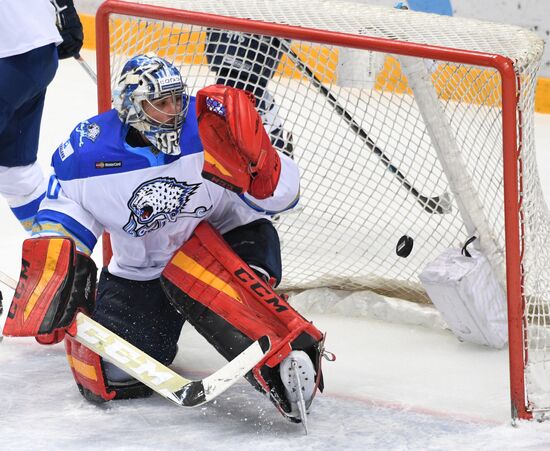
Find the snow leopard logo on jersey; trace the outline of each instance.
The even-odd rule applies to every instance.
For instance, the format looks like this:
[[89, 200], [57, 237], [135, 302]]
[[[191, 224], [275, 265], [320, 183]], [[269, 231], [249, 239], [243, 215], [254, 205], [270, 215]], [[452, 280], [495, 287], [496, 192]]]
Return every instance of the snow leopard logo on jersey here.
[[197, 207], [193, 212], [183, 210], [190, 198], [201, 184], [188, 184], [169, 177], [160, 177], [141, 184], [133, 193], [127, 204], [131, 212], [129, 219], [123, 230], [133, 236], [140, 237], [151, 231], [161, 228], [168, 222], [175, 222], [178, 218], [185, 217], [201, 218], [205, 216], [210, 208], [203, 206]]
[[90, 123], [87, 121], [83, 121], [77, 126], [76, 131], [79, 135], [79, 147], [82, 147], [84, 143], [84, 137], [94, 142], [99, 135], [101, 130], [99, 125], [95, 123]]

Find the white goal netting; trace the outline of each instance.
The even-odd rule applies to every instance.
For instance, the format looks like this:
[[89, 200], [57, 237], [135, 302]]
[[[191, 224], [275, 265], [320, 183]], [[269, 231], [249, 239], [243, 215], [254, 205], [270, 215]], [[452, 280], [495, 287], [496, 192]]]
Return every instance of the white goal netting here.
[[[281, 288], [295, 290], [318, 287], [373, 290], [383, 294], [419, 301], [428, 301], [417, 276], [424, 266], [446, 248], [461, 247], [473, 232], [478, 234], [503, 285], [505, 269], [519, 274], [521, 296], [513, 302], [524, 303], [522, 321], [527, 339], [520, 346], [526, 357], [529, 410], [550, 408], [550, 364], [549, 345], [550, 275], [548, 213], [541, 191], [535, 157], [533, 122], [535, 85], [544, 43], [533, 33], [517, 27], [337, 1], [179, 0], [131, 2], [203, 13], [176, 20], [170, 13], [150, 20], [128, 12], [109, 15], [111, 84], [128, 58], [139, 53], [154, 52], [178, 64], [192, 92], [219, 81], [254, 91], [273, 143], [296, 160], [302, 172], [301, 198], [297, 208], [274, 219], [282, 241], [284, 276]], [[507, 57], [513, 62], [518, 107], [510, 114], [516, 118], [512, 176], [503, 177], [503, 99], [501, 74], [497, 69], [480, 65], [476, 52]], [[515, 254], [520, 256], [504, 265], [511, 244], [505, 240], [505, 214], [518, 228]], [[418, 102], [418, 92], [411, 90], [410, 68], [435, 100], [428, 110]], [[405, 70], [403, 57], [395, 53], [367, 51], [384, 48], [384, 42], [401, 43], [404, 53], [414, 56]], [[414, 247], [407, 258], [396, 255], [396, 244], [403, 234], [414, 238]], [[354, 49], [327, 32], [389, 40], [353, 41]], [[439, 156], [450, 149], [457, 155], [451, 168], [445, 168]], [[504, 204], [504, 185], [518, 187], [518, 196]], [[243, 20], [236, 22], [213, 21], [209, 13]], [[289, 34], [288, 28], [264, 27], [265, 23], [297, 27]], [[444, 128], [446, 136], [437, 144], [434, 135]], [[439, 59], [432, 58], [436, 47]]]

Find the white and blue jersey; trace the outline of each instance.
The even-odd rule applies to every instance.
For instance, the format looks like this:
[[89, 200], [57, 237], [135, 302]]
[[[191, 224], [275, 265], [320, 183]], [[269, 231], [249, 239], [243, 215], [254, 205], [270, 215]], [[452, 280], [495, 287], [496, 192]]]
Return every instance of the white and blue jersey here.
[[201, 177], [203, 165], [203, 147], [199, 137], [193, 97], [189, 106], [189, 113], [183, 126], [180, 139], [181, 155], [170, 156], [163, 153], [153, 154], [150, 147], [130, 147], [125, 140], [129, 126], [122, 123], [114, 109], [80, 123], [72, 132], [69, 139], [57, 148], [52, 158], [53, 173], [50, 178], [46, 197], [42, 202], [34, 224], [33, 236], [64, 235], [74, 239], [80, 251], [90, 254], [103, 231], [110, 233], [113, 256], [108, 269], [111, 274], [134, 280], [150, 280], [158, 277], [173, 254], [192, 234], [196, 226], [203, 220], [208, 220], [221, 234], [263, 217], [291, 208], [297, 203], [299, 195], [299, 171], [293, 160], [281, 154], [281, 175], [273, 197], [259, 201], [247, 194], [239, 196]]
[[55, 9], [49, 0], [38, 0], [10, 1], [4, 0], [0, 2], [0, 15], [3, 19], [0, 29], [0, 58], [3, 58], [24, 53], [34, 49], [54, 43], [58, 46], [63, 40], [56, 26], [56, 20]]

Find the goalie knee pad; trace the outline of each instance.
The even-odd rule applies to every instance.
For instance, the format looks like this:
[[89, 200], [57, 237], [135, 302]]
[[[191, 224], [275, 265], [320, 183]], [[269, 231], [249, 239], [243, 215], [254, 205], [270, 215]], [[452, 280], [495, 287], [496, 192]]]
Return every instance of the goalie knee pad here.
[[80, 393], [89, 401], [96, 403], [100, 403], [116, 399], [129, 399], [147, 397], [152, 394], [152, 390], [140, 382], [134, 379], [127, 379], [123, 381], [113, 382], [108, 381], [105, 374], [105, 365], [100, 356], [82, 345], [68, 334], [65, 338], [65, 347], [67, 358]]

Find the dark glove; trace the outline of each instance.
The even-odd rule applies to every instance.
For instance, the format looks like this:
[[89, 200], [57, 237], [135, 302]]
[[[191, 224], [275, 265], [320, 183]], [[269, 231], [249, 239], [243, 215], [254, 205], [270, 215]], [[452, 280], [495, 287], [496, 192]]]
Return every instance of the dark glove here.
[[75, 8], [72, 0], [50, 0], [55, 7], [57, 19], [56, 24], [63, 40], [63, 42], [57, 47], [59, 59], [63, 59], [78, 56], [83, 43], [83, 28], [80, 20]]

